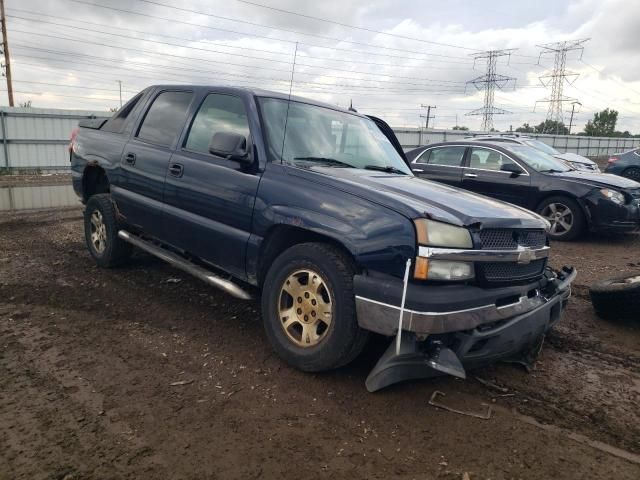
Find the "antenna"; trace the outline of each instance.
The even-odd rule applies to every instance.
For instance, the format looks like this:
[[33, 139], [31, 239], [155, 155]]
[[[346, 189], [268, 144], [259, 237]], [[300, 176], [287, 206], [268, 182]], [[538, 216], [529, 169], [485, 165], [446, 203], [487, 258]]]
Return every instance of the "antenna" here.
[[297, 56], [298, 42], [296, 42], [295, 45], [294, 56], [293, 60], [291, 76], [290, 81], [290, 87], [288, 96], [287, 107], [284, 126], [281, 153], [281, 163], [283, 163], [284, 152], [286, 136], [287, 125], [292, 92], [295, 68]]

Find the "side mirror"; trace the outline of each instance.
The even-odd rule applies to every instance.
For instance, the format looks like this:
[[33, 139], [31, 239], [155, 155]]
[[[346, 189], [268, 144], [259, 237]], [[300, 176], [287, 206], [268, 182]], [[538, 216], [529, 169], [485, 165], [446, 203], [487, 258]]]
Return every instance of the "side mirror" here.
[[518, 176], [524, 173], [523, 169], [519, 166], [513, 163], [508, 163], [501, 165], [501, 166], [500, 170], [502, 171], [511, 173], [511, 176], [514, 177]]
[[223, 132], [216, 132], [212, 137], [209, 144], [209, 152], [215, 155], [224, 157], [229, 160], [233, 160], [243, 163], [248, 163], [252, 160], [249, 155], [247, 138], [243, 135], [235, 132], [221, 131]]

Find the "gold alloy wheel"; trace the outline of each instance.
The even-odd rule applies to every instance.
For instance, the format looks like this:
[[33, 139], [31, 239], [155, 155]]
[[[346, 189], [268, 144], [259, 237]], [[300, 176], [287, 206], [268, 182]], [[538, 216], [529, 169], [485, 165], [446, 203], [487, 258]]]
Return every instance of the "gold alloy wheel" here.
[[283, 284], [279, 297], [279, 317], [281, 326], [289, 339], [298, 346], [306, 348], [318, 345], [324, 338], [328, 332], [332, 319], [332, 310], [333, 301], [332, 296], [324, 280], [318, 273], [311, 270], [298, 270], [290, 275]]
[[102, 214], [99, 210], [95, 210], [92, 214], [90, 219], [91, 229], [91, 241], [94, 248], [99, 254], [103, 253], [106, 247], [107, 236], [106, 231], [106, 227], [104, 223]]

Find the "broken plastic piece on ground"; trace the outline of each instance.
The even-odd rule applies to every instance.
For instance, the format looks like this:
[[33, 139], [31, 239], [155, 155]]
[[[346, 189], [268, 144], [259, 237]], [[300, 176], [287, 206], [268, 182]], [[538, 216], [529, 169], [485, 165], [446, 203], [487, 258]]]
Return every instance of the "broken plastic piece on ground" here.
[[442, 392], [437, 390], [433, 392], [433, 393], [428, 403], [433, 406], [439, 408], [455, 413], [485, 420], [489, 420], [491, 418], [492, 410], [491, 406], [482, 404], [486, 406], [486, 411], [483, 413], [470, 412], [461, 410], [448, 406], [436, 401], [436, 397], [440, 396], [444, 397], [446, 395]]
[[396, 345], [394, 340], [389, 346], [370, 373], [366, 380], [366, 387], [369, 392], [374, 392], [388, 386], [402, 381], [429, 378], [443, 373], [452, 375], [461, 378], [467, 378], [464, 368], [458, 357], [453, 351], [437, 342], [431, 342], [429, 350], [423, 351], [418, 349], [418, 342], [414, 334], [405, 331], [401, 338], [399, 354], [396, 353]]
[[536, 364], [544, 343], [545, 335], [542, 334], [527, 348], [518, 354], [503, 360], [504, 363], [511, 363], [520, 365], [524, 367], [528, 374], [535, 370]]

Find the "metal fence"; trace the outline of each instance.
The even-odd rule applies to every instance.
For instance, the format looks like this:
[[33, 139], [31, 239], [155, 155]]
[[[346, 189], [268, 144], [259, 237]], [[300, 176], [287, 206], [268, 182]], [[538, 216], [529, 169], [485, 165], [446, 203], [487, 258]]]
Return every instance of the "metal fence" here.
[[[0, 169], [4, 168], [10, 171], [63, 171], [69, 169], [69, 158], [67, 148], [71, 131], [81, 119], [109, 116], [108, 112], [96, 111], [4, 107], [0, 112], [0, 133], [2, 137], [2, 149], [0, 149]], [[622, 138], [546, 135], [531, 134], [561, 151], [567, 151], [589, 156], [605, 155], [634, 148], [640, 145], [640, 138]], [[394, 130], [404, 148], [409, 149], [436, 142], [460, 140], [476, 132], [445, 130], [427, 130], [415, 128], [396, 128]]]
[[5, 107], [0, 110], [0, 133], [2, 137], [2, 147], [0, 151], [0, 168], [5, 168], [11, 171], [50, 171], [67, 170], [69, 166], [69, 156], [67, 148], [72, 129], [77, 126], [79, 120], [83, 119], [108, 116], [108, 112], [31, 108]]
[[[600, 156], [628, 150], [640, 146], [640, 138], [598, 137], [539, 134], [526, 134], [538, 139], [562, 152], [576, 153], [585, 156]], [[396, 128], [394, 131], [404, 149], [407, 150], [432, 143], [461, 140], [474, 134], [486, 134], [486, 132], [477, 132], [453, 130], [429, 130], [414, 128]]]

